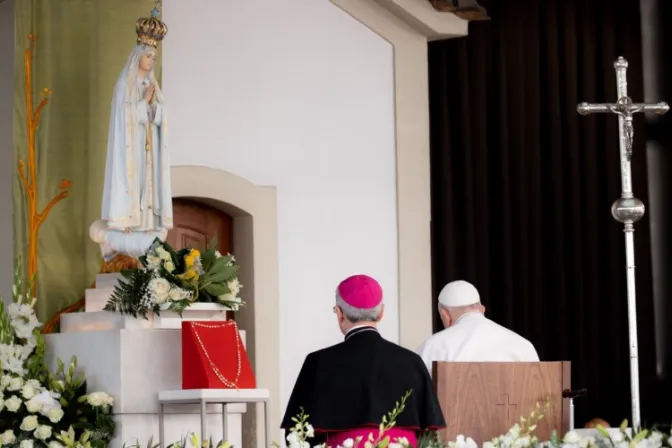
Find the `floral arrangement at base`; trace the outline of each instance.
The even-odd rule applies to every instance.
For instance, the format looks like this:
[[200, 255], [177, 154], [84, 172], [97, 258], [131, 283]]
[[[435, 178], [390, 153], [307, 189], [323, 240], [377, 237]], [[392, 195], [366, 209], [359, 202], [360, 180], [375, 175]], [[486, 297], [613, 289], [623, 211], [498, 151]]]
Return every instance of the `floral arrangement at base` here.
[[42, 325], [37, 318], [34, 310], [35, 298], [31, 299], [32, 282], [25, 284], [21, 279], [19, 263], [17, 263], [13, 293], [13, 302], [6, 309], [0, 299], [0, 444], [4, 447], [15, 448], [32, 448], [39, 446], [77, 448], [106, 448], [114, 434], [115, 424], [111, 414], [113, 398], [103, 392], [86, 393], [86, 380], [75, 375], [77, 365], [74, 356], [66, 370], [63, 362], [58, 359], [58, 370], [54, 373], [50, 372], [45, 363], [45, 342], [39, 330]]
[[[397, 402], [394, 409], [386, 415], [384, 415], [378, 429], [378, 435], [374, 437], [373, 434], [369, 434], [369, 439], [363, 442], [362, 437], [355, 439], [346, 439], [342, 446], [334, 447], [329, 447], [325, 444], [316, 445], [314, 448], [410, 448], [411, 446], [406, 438], [396, 438], [392, 441], [389, 436], [384, 435], [396, 425], [396, 420], [400, 414], [404, 411], [406, 403], [412, 392], [410, 389], [404, 395], [399, 402]], [[309, 416], [301, 409], [300, 415], [291, 418], [295, 425], [286, 437], [288, 448], [311, 448], [311, 444], [307, 440], [314, 437], [314, 429], [308, 422]], [[279, 448], [279, 444], [274, 444], [275, 447]]]
[[226, 310], [237, 311], [245, 304], [238, 295], [242, 286], [238, 281], [237, 274], [239, 267], [235, 262], [235, 257], [229, 254], [223, 256], [216, 249], [216, 240], [213, 240], [207, 250], [201, 254], [198, 250], [186, 248], [176, 251], [168, 244], [157, 238], [145, 254], [139, 258], [142, 266], [128, 271], [121, 271], [124, 278], [116, 287], [112, 296], [106, 305], [105, 310], [147, 319], [147, 314], [151, 312], [158, 314], [167, 310], [181, 314], [193, 303], [214, 303], [223, 305]]
[[[481, 448], [526, 448], [530, 447], [539, 448], [661, 448], [672, 447], [672, 431], [666, 432], [655, 429], [640, 429], [633, 438], [628, 431], [628, 420], [623, 421], [617, 431], [609, 431], [598, 424], [597, 429], [597, 437], [591, 436], [582, 436], [579, 430], [571, 430], [560, 438], [555, 430], [551, 433], [550, 441], [539, 441], [534, 432], [538, 424], [545, 416], [538, 402], [536, 408], [527, 418], [521, 417], [520, 422], [512, 426], [507, 433], [484, 443]], [[454, 442], [442, 443], [436, 438], [434, 444], [420, 445], [424, 448], [477, 448], [478, 446], [473, 439], [460, 435]], [[550, 403], [547, 401], [546, 409], [550, 408]]]
[[[229, 442], [223, 441], [214, 444], [212, 437], [208, 440], [204, 440], [201, 442], [197, 434], [193, 433], [189, 433], [178, 442], [174, 442], [168, 445], [167, 448], [234, 448]], [[153, 442], [155, 441], [151, 437], [145, 445], [140, 444], [139, 441], [133, 444], [124, 443], [123, 448], [159, 448], [161, 444]]]

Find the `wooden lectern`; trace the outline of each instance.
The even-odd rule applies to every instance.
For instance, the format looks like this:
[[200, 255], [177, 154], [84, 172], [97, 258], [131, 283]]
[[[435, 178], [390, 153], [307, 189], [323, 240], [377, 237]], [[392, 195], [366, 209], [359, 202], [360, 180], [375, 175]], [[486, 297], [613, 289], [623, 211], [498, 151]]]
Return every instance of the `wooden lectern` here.
[[479, 446], [483, 443], [507, 432], [515, 423], [519, 423], [521, 416], [526, 417], [533, 411], [537, 402], [544, 408], [546, 399], [550, 397], [551, 405], [545, 412], [545, 418], [539, 422], [535, 433], [540, 440], [549, 440], [552, 430], [557, 430], [558, 434], [565, 434], [569, 429], [569, 402], [561, 397], [563, 390], [570, 389], [571, 362], [518, 363], [490, 362], [459, 363], [455, 362], [433, 362], [433, 377], [439, 401], [448, 427], [441, 434], [444, 441], [452, 441], [460, 434], [473, 438]]

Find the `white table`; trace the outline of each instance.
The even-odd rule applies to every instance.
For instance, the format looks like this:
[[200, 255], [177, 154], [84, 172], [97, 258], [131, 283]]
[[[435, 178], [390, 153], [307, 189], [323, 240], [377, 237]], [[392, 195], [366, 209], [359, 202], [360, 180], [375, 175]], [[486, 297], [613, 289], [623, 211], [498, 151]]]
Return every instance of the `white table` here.
[[206, 430], [206, 404], [222, 404], [223, 441], [227, 441], [227, 405], [238, 403], [263, 403], [264, 409], [265, 446], [270, 446], [269, 439], [268, 413], [270, 394], [269, 389], [192, 389], [186, 390], [160, 391], [158, 395], [159, 407], [159, 426], [160, 448], [165, 448], [164, 405], [187, 404], [200, 404], [201, 430], [201, 441], [207, 440], [208, 436]]

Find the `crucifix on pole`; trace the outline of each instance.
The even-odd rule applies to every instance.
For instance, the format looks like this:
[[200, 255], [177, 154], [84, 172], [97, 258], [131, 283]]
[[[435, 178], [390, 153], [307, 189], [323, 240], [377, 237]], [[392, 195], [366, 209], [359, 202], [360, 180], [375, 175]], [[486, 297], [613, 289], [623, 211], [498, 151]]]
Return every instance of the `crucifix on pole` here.
[[611, 212], [614, 219], [624, 224], [626, 259], [627, 298], [629, 331], [632, 425], [635, 432], [641, 427], [637, 327], [634, 249], [634, 223], [640, 220], [645, 214], [645, 207], [642, 201], [633, 196], [631, 176], [631, 162], [634, 136], [633, 117], [635, 113], [651, 112], [662, 115], [669, 111], [668, 103], [662, 102], [654, 104], [635, 103], [628, 97], [626, 72], [629, 64], [623, 57], [619, 57], [614, 64], [617, 82], [617, 103], [610, 103], [594, 104], [583, 102], [577, 106], [578, 114], [585, 115], [596, 113], [613, 113], [618, 115], [619, 129], [620, 163], [622, 192], [621, 197], [614, 202], [611, 208]]

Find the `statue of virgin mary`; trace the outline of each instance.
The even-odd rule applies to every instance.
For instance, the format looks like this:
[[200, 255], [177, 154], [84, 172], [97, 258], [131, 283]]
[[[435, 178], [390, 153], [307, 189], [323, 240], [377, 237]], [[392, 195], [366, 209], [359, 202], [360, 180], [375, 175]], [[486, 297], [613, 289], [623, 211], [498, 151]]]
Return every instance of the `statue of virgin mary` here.
[[137, 44], [131, 53], [115, 85], [111, 110], [101, 219], [93, 223], [90, 231], [92, 239], [100, 245], [105, 259], [110, 259], [119, 254], [137, 257], [145, 253], [157, 236], [163, 241], [173, 226], [170, 163], [169, 153], [166, 146], [167, 116], [163, 95], [154, 75], [158, 43], [164, 38], [167, 32], [167, 26], [157, 18], [159, 12], [155, 7], [150, 18], [143, 18], [136, 21]]

